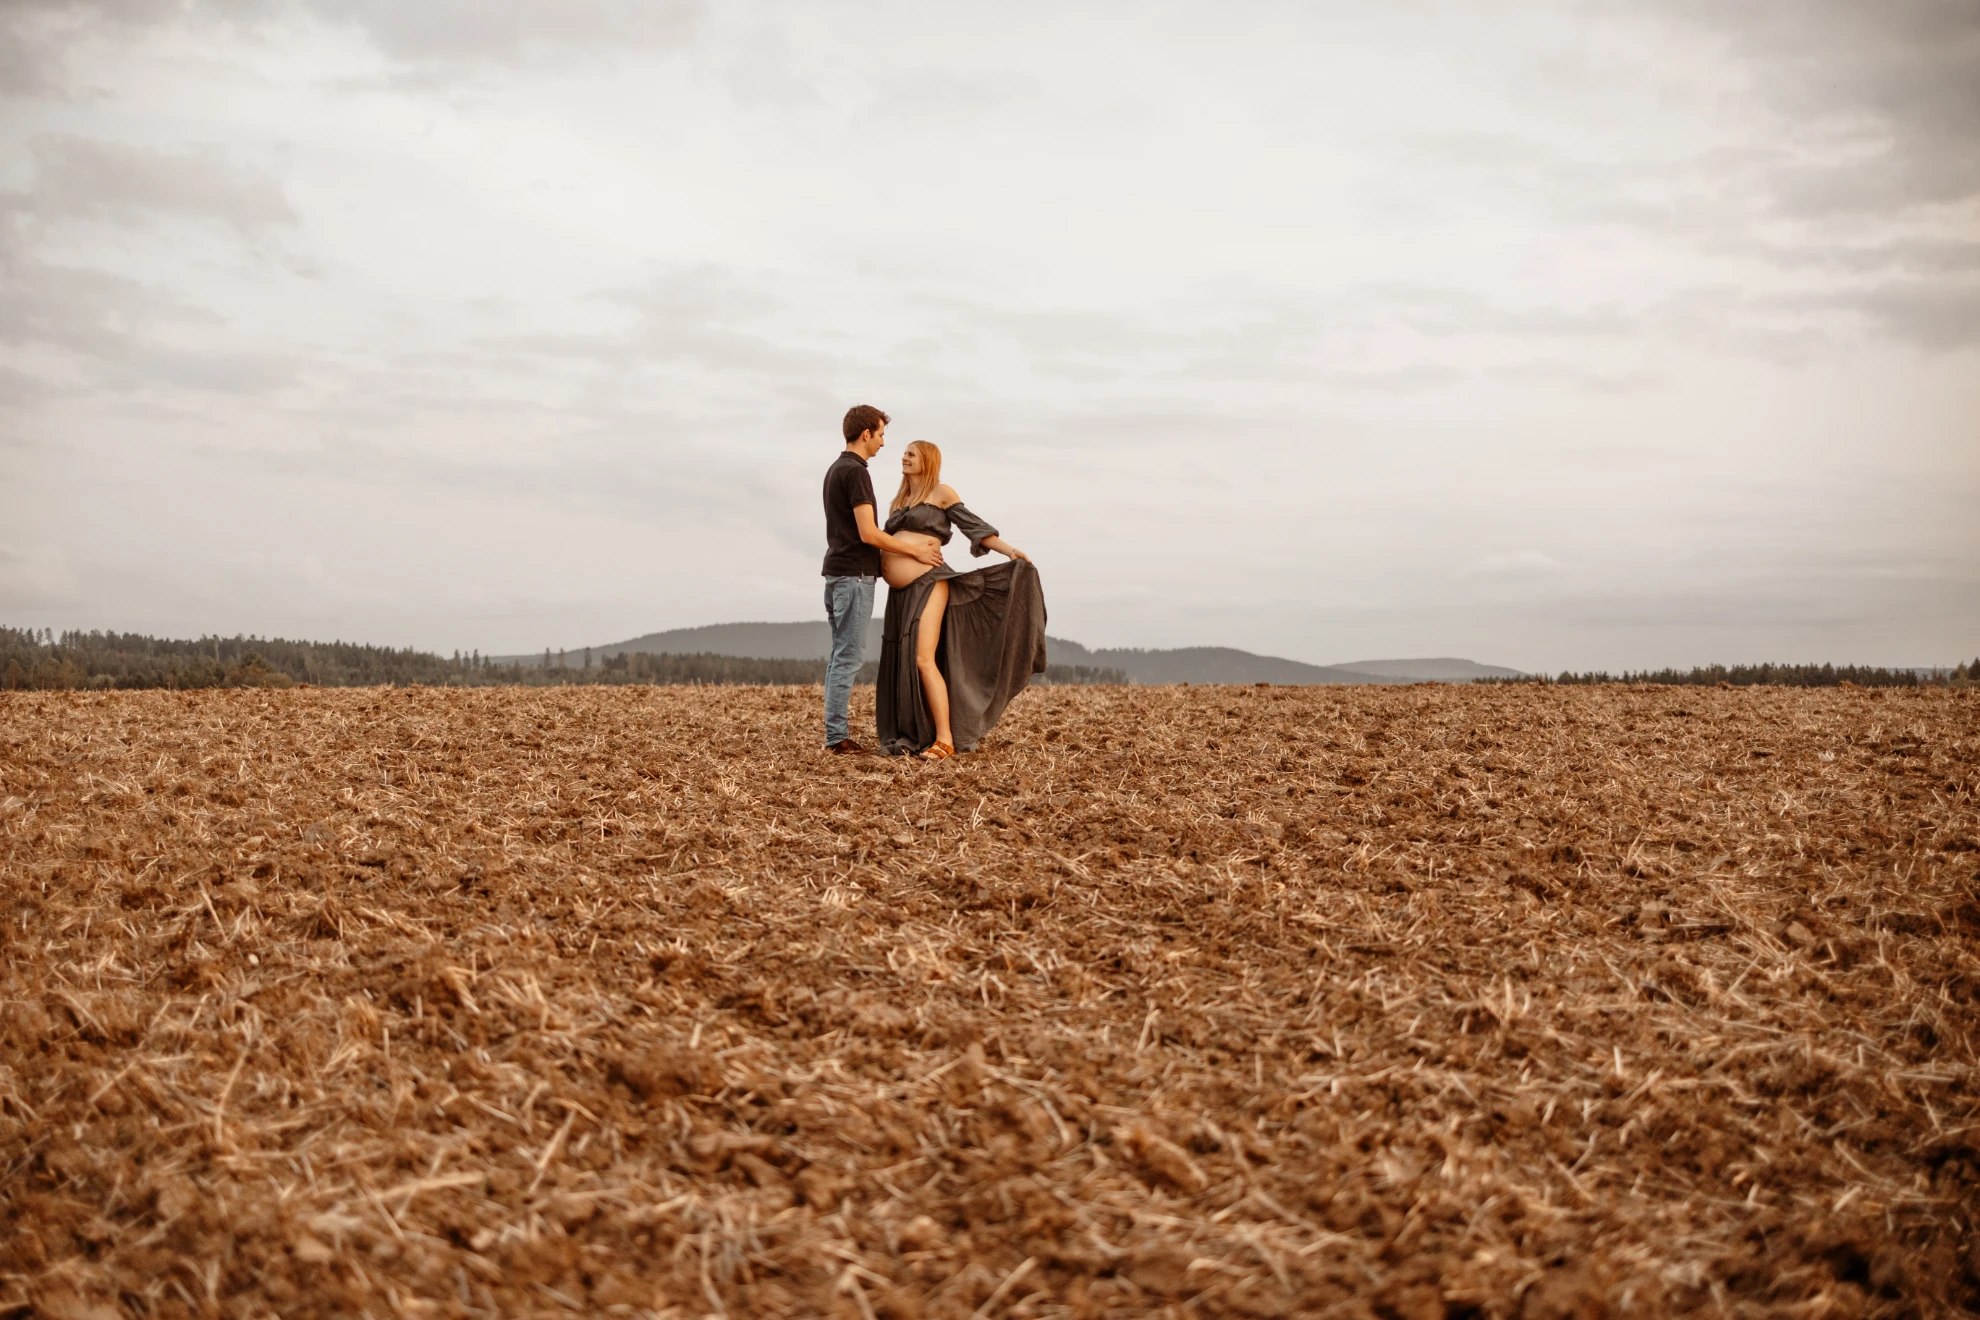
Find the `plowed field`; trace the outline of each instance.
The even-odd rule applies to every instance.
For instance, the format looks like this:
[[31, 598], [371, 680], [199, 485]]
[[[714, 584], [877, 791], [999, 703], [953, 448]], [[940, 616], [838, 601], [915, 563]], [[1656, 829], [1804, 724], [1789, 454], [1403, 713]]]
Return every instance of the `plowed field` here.
[[1980, 880], [1980, 703], [1964, 692], [1422, 687], [1031, 690], [977, 755], [934, 766], [822, 754], [816, 689], [321, 690], [5, 696], [0, 710], [0, 1304], [55, 1315], [572, 1315], [932, 1317], [1170, 1315], [1945, 1315], [1980, 1306]]

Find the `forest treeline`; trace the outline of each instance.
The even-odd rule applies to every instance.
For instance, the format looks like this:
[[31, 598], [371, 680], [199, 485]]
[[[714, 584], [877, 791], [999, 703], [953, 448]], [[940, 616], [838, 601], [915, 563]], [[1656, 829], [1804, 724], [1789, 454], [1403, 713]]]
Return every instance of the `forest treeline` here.
[[[338, 641], [327, 643], [244, 636], [183, 640], [117, 633], [0, 628], [0, 689], [109, 689], [322, 686], [561, 686], [579, 684], [647, 684], [810, 685], [824, 682], [824, 660], [746, 658], [714, 654], [622, 653], [595, 661], [589, 652], [545, 652], [530, 664], [511, 659], [500, 663], [477, 653], [440, 654]], [[1486, 683], [1628, 684], [1829, 687], [1847, 683], [1867, 688], [1980, 684], [1980, 658], [1941, 674], [1922, 676], [1914, 670], [1832, 665], [1722, 665], [1613, 674], [1601, 671], [1478, 681]], [[1055, 663], [1033, 681], [1059, 685], [1123, 685], [1128, 681], [1124, 669]], [[856, 681], [871, 685], [878, 666], [868, 661]]]
[[[439, 654], [337, 641], [326, 643], [240, 636], [181, 640], [117, 633], [0, 628], [0, 690], [73, 690], [319, 686], [561, 686], [577, 684], [655, 684], [806, 685], [824, 682], [824, 660], [756, 659], [709, 654], [623, 653], [594, 663], [590, 653], [544, 653], [540, 663], [496, 662], [478, 653]], [[1122, 670], [1054, 664], [1033, 681], [1054, 684], [1125, 684]], [[877, 665], [868, 662], [857, 681], [874, 683]]]
[[1616, 676], [1603, 671], [1564, 672], [1555, 677], [1529, 676], [1473, 680], [1482, 683], [1535, 683], [1586, 685], [1611, 683], [1686, 686], [1739, 686], [1836, 687], [1846, 685], [1868, 688], [1884, 688], [1941, 685], [1963, 686], [1980, 681], [1980, 657], [1971, 662], [1937, 674], [1923, 675], [1914, 670], [1860, 666], [1763, 664], [1731, 666], [1715, 665], [1683, 670], [1626, 671]]

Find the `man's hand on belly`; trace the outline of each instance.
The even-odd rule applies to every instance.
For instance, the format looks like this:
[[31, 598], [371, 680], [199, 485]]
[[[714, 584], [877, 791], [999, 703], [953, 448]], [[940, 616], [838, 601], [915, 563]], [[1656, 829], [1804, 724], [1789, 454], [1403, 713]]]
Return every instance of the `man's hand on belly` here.
[[876, 523], [872, 505], [861, 503], [854, 508], [855, 519], [863, 542], [881, 549], [883, 553], [904, 554], [932, 568], [943, 565], [941, 547], [933, 538], [920, 535], [908, 536], [897, 536], [880, 529]]

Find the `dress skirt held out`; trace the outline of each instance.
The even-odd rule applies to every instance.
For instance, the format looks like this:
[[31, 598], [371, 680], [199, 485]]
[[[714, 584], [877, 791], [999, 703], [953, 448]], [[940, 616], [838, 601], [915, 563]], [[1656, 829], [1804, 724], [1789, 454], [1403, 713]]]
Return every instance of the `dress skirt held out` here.
[[[935, 734], [916, 663], [917, 629], [933, 585], [946, 580], [950, 594], [935, 658], [949, 689], [951, 725], [956, 751], [969, 753], [998, 722], [1008, 704], [1046, 665], [1046, 610], [1038, 572], [1028, 561], [1012, 560], [963, 574], [946, 565], [932, 569], [905, 587], [888, 589], [876, 694], [877, 735], [881, 749], [890, 754], [917, 754], [935, 742]], [[893, 514], [885, 525], [888, 532], [914, 531], [933, 535], [946, 545], [953, 529], [964, 532], [976, 557], [987, 553], [983, 541], [999, 533], [959, 503], [943, 508], [925, 502]]]

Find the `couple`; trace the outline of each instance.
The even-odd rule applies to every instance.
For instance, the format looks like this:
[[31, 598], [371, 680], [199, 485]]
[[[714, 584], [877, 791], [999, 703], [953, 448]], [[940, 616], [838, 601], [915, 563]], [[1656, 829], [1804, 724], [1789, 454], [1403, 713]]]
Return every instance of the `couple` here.
[[[844, 755], [866, 752], [849, 734], [848, 717], [852, 681], [862, 665], [877, 576], [889, 585], [876, 696], [876, 724], [881, 751], [937, 761], [975, 748], [981, 736], [995, 726], [1009, 701], [1046, 667], [1044, 602], [1037, 572], [1023, 552], [1003, 540], [995, 529], [964, 507], [954, 489], [940, 482], [941, 451], [927, 441], [910, 442], [902, 458], [902, 481], [883, 528], [879, 523], [868, 463], [884, 445], [888, 415], [864, 404], [850, 409], [843, 421], [844, 451], [826, 472], [824, 494], [828, 548], [822, 571], [833, 640], [825, 685], [825, 735], [829, 751]], [[954, 531], [962, 531], [976, 557], [995, 550], [1008, 561], [965, 574], [946, 566], [942, 550]]]

